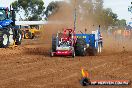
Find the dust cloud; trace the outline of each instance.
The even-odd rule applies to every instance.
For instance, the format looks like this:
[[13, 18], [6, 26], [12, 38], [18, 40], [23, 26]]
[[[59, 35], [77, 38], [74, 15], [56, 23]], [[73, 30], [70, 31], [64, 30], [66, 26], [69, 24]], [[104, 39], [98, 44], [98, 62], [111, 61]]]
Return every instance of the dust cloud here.
[[[60, 8], [59, 9], [57, 12], [50, 16], [48, 20], [49, 22], [52, 21], [52, 23], [47, 24], [42, 27], [41, 39], [46, 42], [47, 42], [51, 43], [52, 35], [52, 34], [56, 34], [59, 31], [63, 31], [64, 28], [74, 28], [74, 5], [70, 3], [67, 3], [62, 1], [59, 5]], [[131, 45], [132, 41], [132, 40], [121, 39], [121, 41], [119, 38], [119, 42], [113, 35], [108, 35], [108, 33], [106, 32], [102, 32], [104, 41], [104, 51], [116, 52], [129, 51], [132, 49]], [[91, 31], [96, 30], [97, 30], [98, 26], [99, 25], [94, 24], [94, 21], [89, 19], [89, 17], [84, 20], [83, 21], [82, 23], [81, 18], [81, 17], [78, 13], [77, 15], [76, 32], [79, 33], [81, 32], [79, 31], [85, 32], [85, 29], [87, 29], [87, 32], [85, 33], [91, 33]], [[102, 30], [104, 30], [103, 27]], [[60, 23], [57, 23], [58, 22]]]

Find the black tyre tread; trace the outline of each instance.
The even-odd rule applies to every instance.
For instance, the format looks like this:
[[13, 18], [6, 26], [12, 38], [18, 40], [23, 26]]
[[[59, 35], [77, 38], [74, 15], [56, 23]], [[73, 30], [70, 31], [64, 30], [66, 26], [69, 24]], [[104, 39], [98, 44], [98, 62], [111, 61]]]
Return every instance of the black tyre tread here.
[[75, 49], [75, 51], [76, 55], [81, 56], [86, 56], [86, 50], [83, 49], [86, 48], [86, 44], [85, 39], [81, 38], [78, 38], [76, 42]]
[[72, 57], [73, 59], [75, 57], [74, 53], [75, 55], [75, 50], [73, 48], [72, 53]]
[[[32, 33], [28, 31], [29, 32], [24, 31], [24, 39], [28, 39], [32, 39]], [[25, 35], [28, 34], [29, 37], [27, 38], [26, 37]]]
[[[11, 34], [9, 33], [9, 37], [11, 35], [13, 35], [13, 39], [15, 42], [15, 31], [13, 27], [11, 26], [13, 25], [10, 25], [7, 27], [8, 31], [9, 32], [11, 28], [13, 33], [14, 34]], [[9, 41], [9, 46], [10, 44], [10, 39]]]
[[[17, 28], [16, 32], [15, 36], [16, 34], [15, 38], [16, 40], [15, 44], [17, 45], [21, 45], [22, 39], [22, 32], [19, 28], [18, 30]], [[19, 40], [20, 36], [19, 34], [21, 34], [21, 40]]]
[[53, 36], [52, 39], [52, 51], [55, 52], [56, 50], [56, 37]]
[[29, 33], [28, 31], [29, 39], [32, 39], [32, 34], [29, 30]]
[[[7, 28], [2, 28], [4, 29], [0, 29], [0, 48], [7, 48], [9, 46], [9, 33]], [[4, 41], [3, 36], [5, 34], [7, 34], [8, 36], [8, 41], [7, 45], [4, 45], [3, 43], [3, 39]]]

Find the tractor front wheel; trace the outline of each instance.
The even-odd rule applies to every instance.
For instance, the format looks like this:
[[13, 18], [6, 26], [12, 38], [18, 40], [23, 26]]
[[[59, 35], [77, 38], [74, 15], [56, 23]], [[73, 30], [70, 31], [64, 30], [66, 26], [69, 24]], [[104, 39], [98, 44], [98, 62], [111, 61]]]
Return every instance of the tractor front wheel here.
[[56, 44], [57, 40], [56, 42], [56, 37], [52, 37], [52, 52], [56, 52]]
[[7, 28], [9, 33], [9, 45], [14, 45], [15, 39], [15, 32], [12, 26], [10, 24]]
[[51, 49], [50, 56], [53, 57], [54, 55], [54, 54]]
[[86, 50], [87, 47], [85, 46], [87, 46], [85, 40], [82, 38], [78, 38], [75, 46], [75, 51], [76, 55], [81, 56], [86, 56], [87, 53]]
[[18, 45], [20, 45], [22, 41], [22, 31], [19, 29], [17, 29], [16, 32], [16, 40], [15, 44]]
[[75, 50], [73, 48], [72, 53], [72, 54], [73, 59], [76, 55], [75, 54]]

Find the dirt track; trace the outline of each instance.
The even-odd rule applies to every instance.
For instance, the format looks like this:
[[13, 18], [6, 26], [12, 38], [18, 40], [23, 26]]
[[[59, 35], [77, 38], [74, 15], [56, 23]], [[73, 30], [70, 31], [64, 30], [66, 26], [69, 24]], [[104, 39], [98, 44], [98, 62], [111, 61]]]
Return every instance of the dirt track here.
[[[0, 55], [0, 88], [81, 88], [79, 81], [81, 77], [81, 72], [80, 68], [83, 67], [83, 68], [88, 70], [89, 71], [91, 80], [102, 79], [100, 80], [106, 79], [104, 80], [113, 79], [132, 79], [132, 52], [130, 51], [112, 52], [111, 54], [108, 50], [104, 50], [104, 52], [100, 55], [96, 56], [76, 57], [74, 59], [67, 57], [56, 57], [50, 58], [49, 55], [50, 45], [42, 41], [38, 40], [24, 40], [22, 45], [13, 49], [9, 48], [10, 49], [0, 49], [1, 50]], [[131, 84], [128, 86], [121, 87], [115, 86], [91, 86], [88, 88], [132, 88]]]

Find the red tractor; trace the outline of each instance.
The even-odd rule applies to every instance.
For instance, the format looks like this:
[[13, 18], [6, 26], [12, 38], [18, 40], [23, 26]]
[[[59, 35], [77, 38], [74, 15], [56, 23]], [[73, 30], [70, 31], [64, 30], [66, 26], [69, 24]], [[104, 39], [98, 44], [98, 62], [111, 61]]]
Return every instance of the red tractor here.
[[[78, 54], [76, 53], [82, 53], [80, 54], [85, 56], [86, 51], [84, 46], [86, 46], [85, 40], [81, 39], [77, 39], [75, 31], [72, 29], [64, 29], [63, 35], [62, 33], [57, 33], [57, 35], [52, 37], [52, 47], [51, 54], [52, 58], [54, 56], [69, 56], [76, 57], [74, 56]], [[79, 45], [81, 46], [76, 46]], [[78, 44], [79, 43], [81, 44]], [[82, 46], [84, 47], [81, 47]]]

